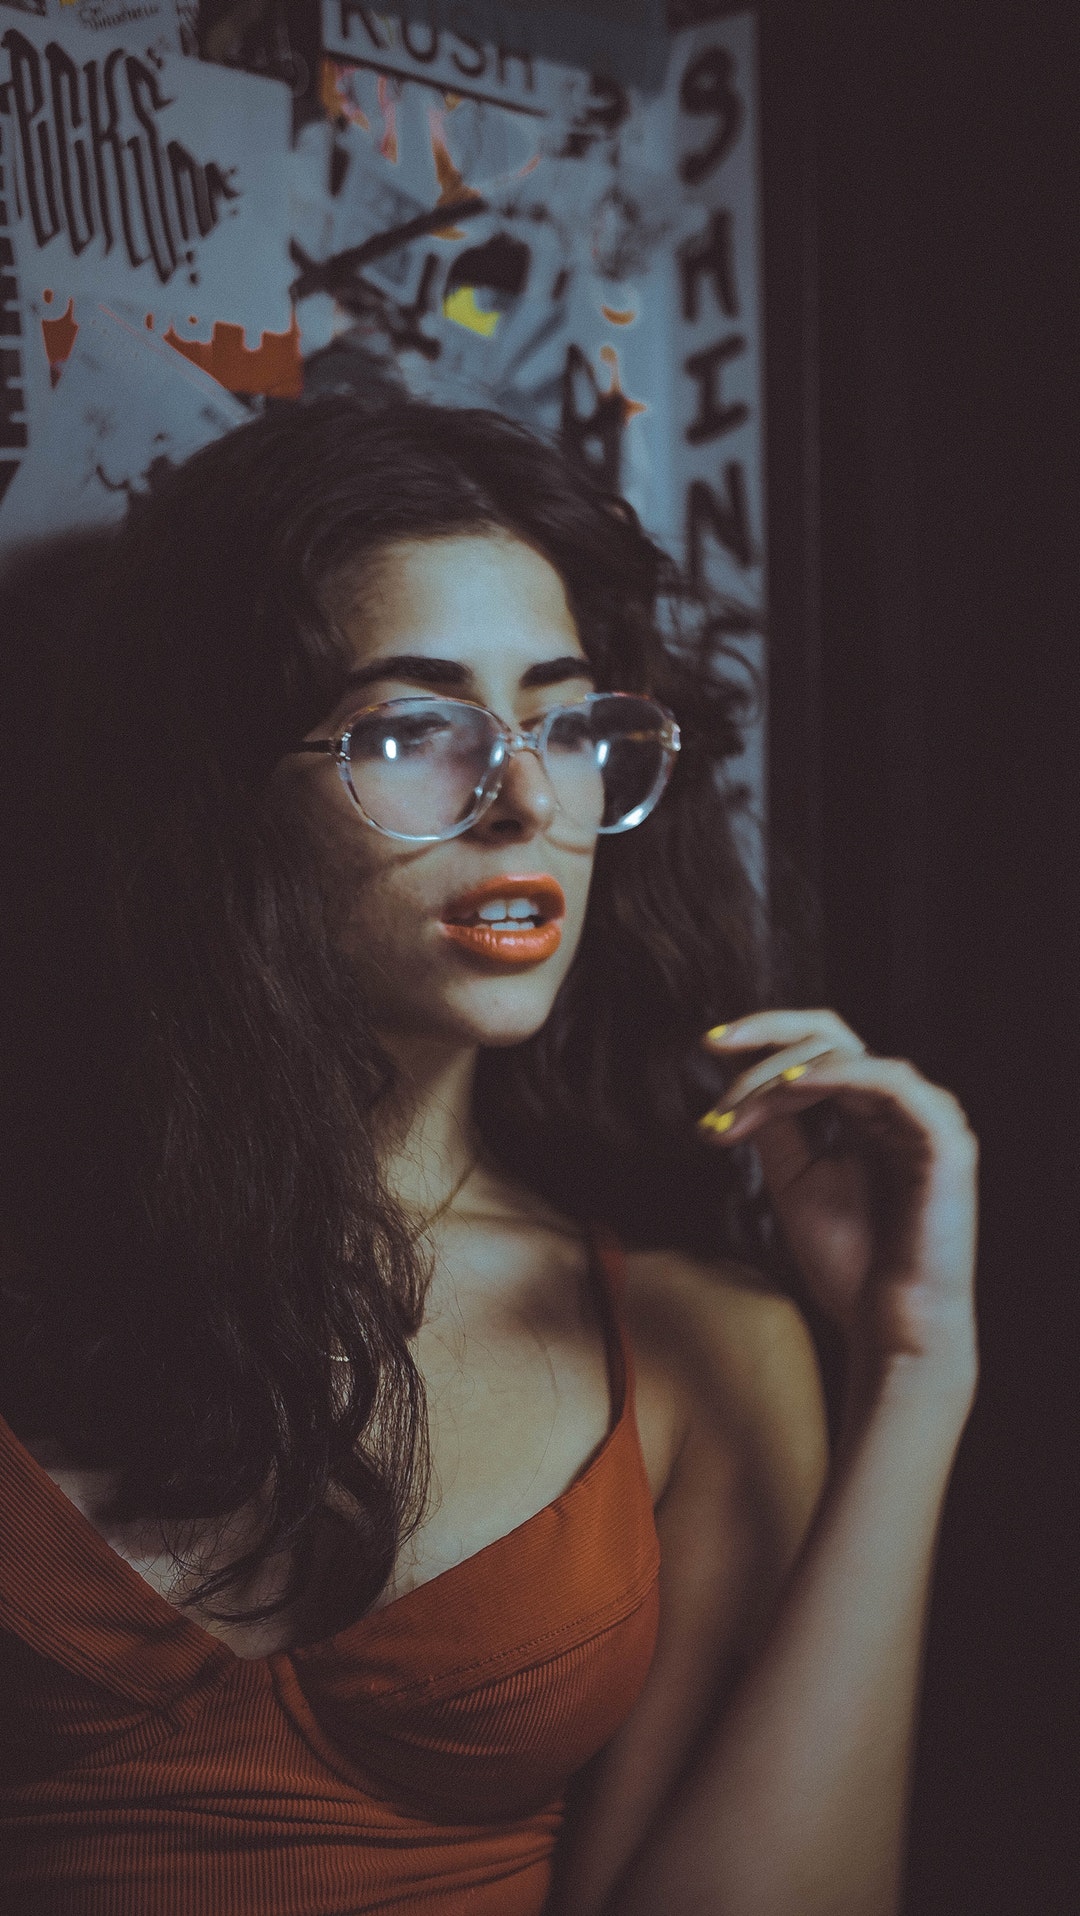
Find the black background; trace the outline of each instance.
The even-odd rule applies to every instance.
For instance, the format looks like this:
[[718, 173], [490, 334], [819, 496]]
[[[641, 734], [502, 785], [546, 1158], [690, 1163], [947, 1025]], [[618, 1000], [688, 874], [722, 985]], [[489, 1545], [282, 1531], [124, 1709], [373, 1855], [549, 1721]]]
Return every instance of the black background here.
[[802, 978], [805, 997], [834, 1004], [878, 1051], [906, 1057], [960, 1095], [982, 1143], [981, 1388], [947, 1501], [931, 1619], [912, 1826], [908, 1916], [1073, 1916], [1080, 1907], [1077, 1702], [1080, 1605], [1074, 1566], [1080, 1201], [1076, 971], [1080, 593], [1080, 42], [1075, 9], [888, 0], [762, 1], [761, 26], [772, 657], [770, 758], [772, 834], [818, 891], [821, 923]]

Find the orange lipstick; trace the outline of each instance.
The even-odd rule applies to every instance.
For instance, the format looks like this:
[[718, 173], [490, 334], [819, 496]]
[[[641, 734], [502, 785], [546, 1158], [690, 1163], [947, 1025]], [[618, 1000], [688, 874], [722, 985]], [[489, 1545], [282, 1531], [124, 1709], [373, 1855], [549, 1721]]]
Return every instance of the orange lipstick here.
[[505, 931], [493, 929], [490, 925], [470, 926], [443, 923], [444, 936], [457, 947], [500, 965], [534, 963], [553, 955], [561, 941], [561, 928], [557, 921], [551, 920], [539, 926]]
[[[558, 882], [546, 874], [520, 875], [495, 875], [453, 898], [446, 906], [440, 924], [443, 935], [454, 947], [498, 968], [538, 963], [554, 954], [561, 941], [561, 920], [565, 915], [565, 897]], [[536, 908], [528, 918], [479, 919], [480, 908], [519, 900], [526, 900]]]

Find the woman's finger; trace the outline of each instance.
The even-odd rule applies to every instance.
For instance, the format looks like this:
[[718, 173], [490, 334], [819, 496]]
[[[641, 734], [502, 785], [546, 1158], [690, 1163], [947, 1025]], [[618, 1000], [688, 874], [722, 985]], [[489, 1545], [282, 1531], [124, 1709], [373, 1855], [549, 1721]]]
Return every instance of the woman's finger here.
[[863, 1053], [854, 1057], [832, 1051], [786, 1075], [773, 1076], [766, 1085], [748, 1092], [734, 1107], [730, 1099], [703, 1120], [705, 1128], [725, 1138], [743, 1138], [779, 1116], [791, 1117], [826, 1098], [835, 1099], [839, 1106], [872, 1130], [883, 1127], [911, 1142], [962, 1133], [970, 1137], [962, 1109], [950, 1093], [928, 1081], [906, 1060], [880, 1058]]
[[815, 1041], [818, 1049], [838, 1049], [858, 1055], [865, 1052], [866, 1047], [858, 1036], [835, 1011], [827, 1008], [804, 1010], [771, 1010], [754, 1013], [715, 1027], [705, 1034], [702, 1041], [709, 1049], [722, 1053]]
[[767, 1090], [778, 1084], [795, 1083], [806, 1074], [809, 1066], [835, 1054], [834, 1048], [822, 1045], [820, 1036], [814, 1036], [799, 1044], [786, 1045], [741, 1073], [729, 1086], [725, 1095], [725, 1105], [731, 1109], [740, 1104], [755, 1092]]

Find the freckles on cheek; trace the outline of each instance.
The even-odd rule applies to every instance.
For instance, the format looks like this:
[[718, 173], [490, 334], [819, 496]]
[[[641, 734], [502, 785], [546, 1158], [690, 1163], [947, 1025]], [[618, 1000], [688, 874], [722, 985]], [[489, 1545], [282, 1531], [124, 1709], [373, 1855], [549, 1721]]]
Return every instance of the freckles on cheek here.
[[422, 959], [424, 923], [431, 913], [423, 901], [394, 885], [390, 875], [357, 860], [341, 879], [342, 890], [337, 905], [338, 920], [350, 950], [359, 955], [392, 957], [399, 967], [403, 964], [412, 969]]

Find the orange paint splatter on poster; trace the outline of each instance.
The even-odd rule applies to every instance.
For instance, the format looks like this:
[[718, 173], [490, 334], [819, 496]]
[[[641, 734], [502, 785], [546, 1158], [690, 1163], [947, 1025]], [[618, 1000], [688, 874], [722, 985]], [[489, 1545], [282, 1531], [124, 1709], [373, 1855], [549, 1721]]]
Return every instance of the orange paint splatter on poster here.
[[163, 336], [166, 342], [230, 391], [290, 398], [300, 397], [303, 390], [303, 369], [300, 350], [300, 329], [294, 312], [287, 332], [281, 333], [263, 332], [258, 348], [248, 349], [243, 327], [220, 321], [214, 324], [212, 338], [208, 342], [182, 340], [171, 326]]
[[383, 120], [384, 132], [378, 148], [381, 155], [392, 163], [397, 164], [399, 156], [397, 129], [397, 94], [386, 75], [379, 75], [377, 85], [378, 101]]
[[356, 124], [370, 131], [370, 123], [366, 115], [346, 90], [345, 82], [352, 69], [325, 56], [321, 62], [319, 80], [319, 94], [320, 102], [327, 117], [333, 121]]
[[611, 368], [611, 383], [607, 392], [622, 397], [624, 418], [628, 420], [633, 417], [648, 410], [647, 403], [632, 400], [625, 395], [621, 386], [617, 350], [609, 345], [602, 345], [599, 350], [599, 356], [602, 362]]
[[49, 304], [52, 302], [54, 296], [51, 289], [44, 289], [42, 295], [44, 303]]
[[[429, 115], [431, 148], [440, 190], [435, 206], [467, 200], [478, 200], [483, 197], [477, 190], [467, 186], [453, 161], [446, 143], [442, 114], [435, 108], [430, 108]], [[448, 239], [459, 239], [465, 237], [463, 230], [455, 226], [435, 230], [434, 237]]]
[[[52, 370], [57, 371], [64, 363], [72, 350], [79, 329], [74, 317], [74, 299], [70, 297], [65, 311], [54, 318], [43, 318], [40, 323], [47, 357]], [[53, 296], [50, 290], [43, 293], [43, 298], [48, 304]]]
[[601, 304], [601, 313], [610, 323], [621, 326], [629, 324], [637, 317], [636, 312], [632, 309], [615, 309], [605, 304]]

